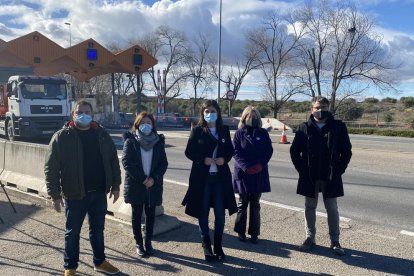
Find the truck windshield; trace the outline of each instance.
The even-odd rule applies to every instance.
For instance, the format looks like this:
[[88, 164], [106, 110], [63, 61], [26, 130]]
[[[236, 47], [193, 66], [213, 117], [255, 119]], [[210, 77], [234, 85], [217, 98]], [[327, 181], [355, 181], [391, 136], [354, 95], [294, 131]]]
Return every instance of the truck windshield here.
[[35, 82], [29, 82], [25, 81], [20, 83], [20, 87], [23, 98], [30, 99], [66, 99], [67, 95], [66, 84], [61, 82], [50, 82], [46, 81], [40, 82], [39, 81]]

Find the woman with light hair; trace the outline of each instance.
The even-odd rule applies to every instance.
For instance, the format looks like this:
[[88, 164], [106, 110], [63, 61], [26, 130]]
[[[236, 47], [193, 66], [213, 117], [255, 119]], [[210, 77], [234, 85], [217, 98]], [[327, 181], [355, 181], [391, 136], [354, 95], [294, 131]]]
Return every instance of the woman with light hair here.
[[250, 242], [257, 243], [260, 232], [260, 198], [262, 193], [266, 192], [270, 192], [270, 185], [268, 169], [268, 163], [273, 155], [273, 150], [270, 138], [268, 132], [260, 126], [262, 126], [260, 112], [252, 106], [247, 106], [244, 110], [241, 117], [238, 128], [234, 136], [233, 142], [235, 150], [234, 153], [235, 164], [234, 162], [233, 185], [234, 192], [239, 194], [238, 210], [234, 228], [238, 235], [240, 241], [246, 241], [247, 208], [250, 204], [250, 212], [248, 233], [251, 237]]

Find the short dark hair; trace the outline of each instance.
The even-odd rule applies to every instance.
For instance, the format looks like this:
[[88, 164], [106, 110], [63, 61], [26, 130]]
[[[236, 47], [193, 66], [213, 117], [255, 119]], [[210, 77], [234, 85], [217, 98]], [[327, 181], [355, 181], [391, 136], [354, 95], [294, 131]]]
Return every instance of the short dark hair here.
[[320, 104], [324, 104], [329, 106], [330, 102], [329, 101], [326, 97], [320, 96], [315, 96], [314, 98], [313, 96], [312, 103], [312, 107], [315, 103], [319, 102]]
[[219, 129], [223, 126], [223, 124], [220, 107], [219, 106], [216, 100], [206, 100], [202, 105], [200, 109], [200, 117], [198, 122], [198, 126], [202, 127], [206, 132], [208, 129], [208, 125], [206, 121], [204, 119], [204, 110], [209, 107], [213, 107], [216, 109], [217, 113], [216, 128]]
[[86, 105], [90, 107], [90, 108], [93, 113], [93, 108], [90, 102], [88, 102], [84, 100], [79, 100], [79, 102], [78, 100], [74, 106], [73, 105], [73, 110], [71, 111], [75, 112], [75, 111], [78, 107], [82, 105]]
[[147, 117], [151, 120], [153, 129], [154, 134], [155, 133], [157, 133], [155, 124], [155, 120], [153, 114], [149, 113], [150, 112], [143, 111], [138, 114], [135, 119], [132, 128], [132, 130], [135, 134], [135, 132], [138, 128], [141, 123], [142, 120], [146, 117]]

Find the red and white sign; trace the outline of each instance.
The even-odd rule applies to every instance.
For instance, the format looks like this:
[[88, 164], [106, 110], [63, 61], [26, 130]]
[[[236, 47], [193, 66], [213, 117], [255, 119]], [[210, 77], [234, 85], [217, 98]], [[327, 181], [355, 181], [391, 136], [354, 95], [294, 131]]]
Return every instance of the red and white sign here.
[[234, 92], [232, 90], [228, 90], [226, 94], [227, 101], [228, 100], [232, 100], [234, 96]]

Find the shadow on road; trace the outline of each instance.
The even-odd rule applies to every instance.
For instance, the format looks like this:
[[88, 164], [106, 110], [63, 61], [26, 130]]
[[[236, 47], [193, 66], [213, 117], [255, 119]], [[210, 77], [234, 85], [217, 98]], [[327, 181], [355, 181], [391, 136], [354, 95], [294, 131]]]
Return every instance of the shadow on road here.
[[[269, 275], [291, 274], [300, 275], [313, 275], [311, 274], [287, 269], [277, 266], [277, 259], [275, 259], [275, 265], [271, 266], [250, 260], [240, 258], [236, 256], [227, 256], [225, 263], [207, 263], [202, 259], [174, 254], [174, 252], [161, 252], [156, 256], [161, 258], [184, 265], [214, 273], [224, 274], [233, 273], [237, 275], [241, 274], [262, 273]], [[346, 249], [346, 256], [337, 256], [333, 254], [330, 248], [316, 245], [311, 253], [302, 253], [305, 254], [311, 254], [326, 258], [330, 258], [339, 260], [348, 265], [388, 274], [409, 275], [414, 271], [414, 261], [395, 257], [380, 255], [368, 252]], [[253, 244], [249, 242], [241, 242], [234, 236], [225, 234], [223, 238], [223, 246], [225, 251], [229, 248], [273, 256], [279, 258], [291, 258], [291, 252], [299, 250], [297, 245], [290, 244], [276, 241], [259, 239], [258, 244]], [[202, 256], [201, 240], [199, 236], [199, 230], [197, 226], [189, 223], [182, 222], [181, 227], [168, 233], [162, 235], [155, 239], [159, 242], [166, 242], [173, 241], [185, 243], [190, 242], [200, 244], [198, 255]], [[232, 264], [231, 267], [225, 264]], [[210, 235], [213, 236], [213, 230]]]

